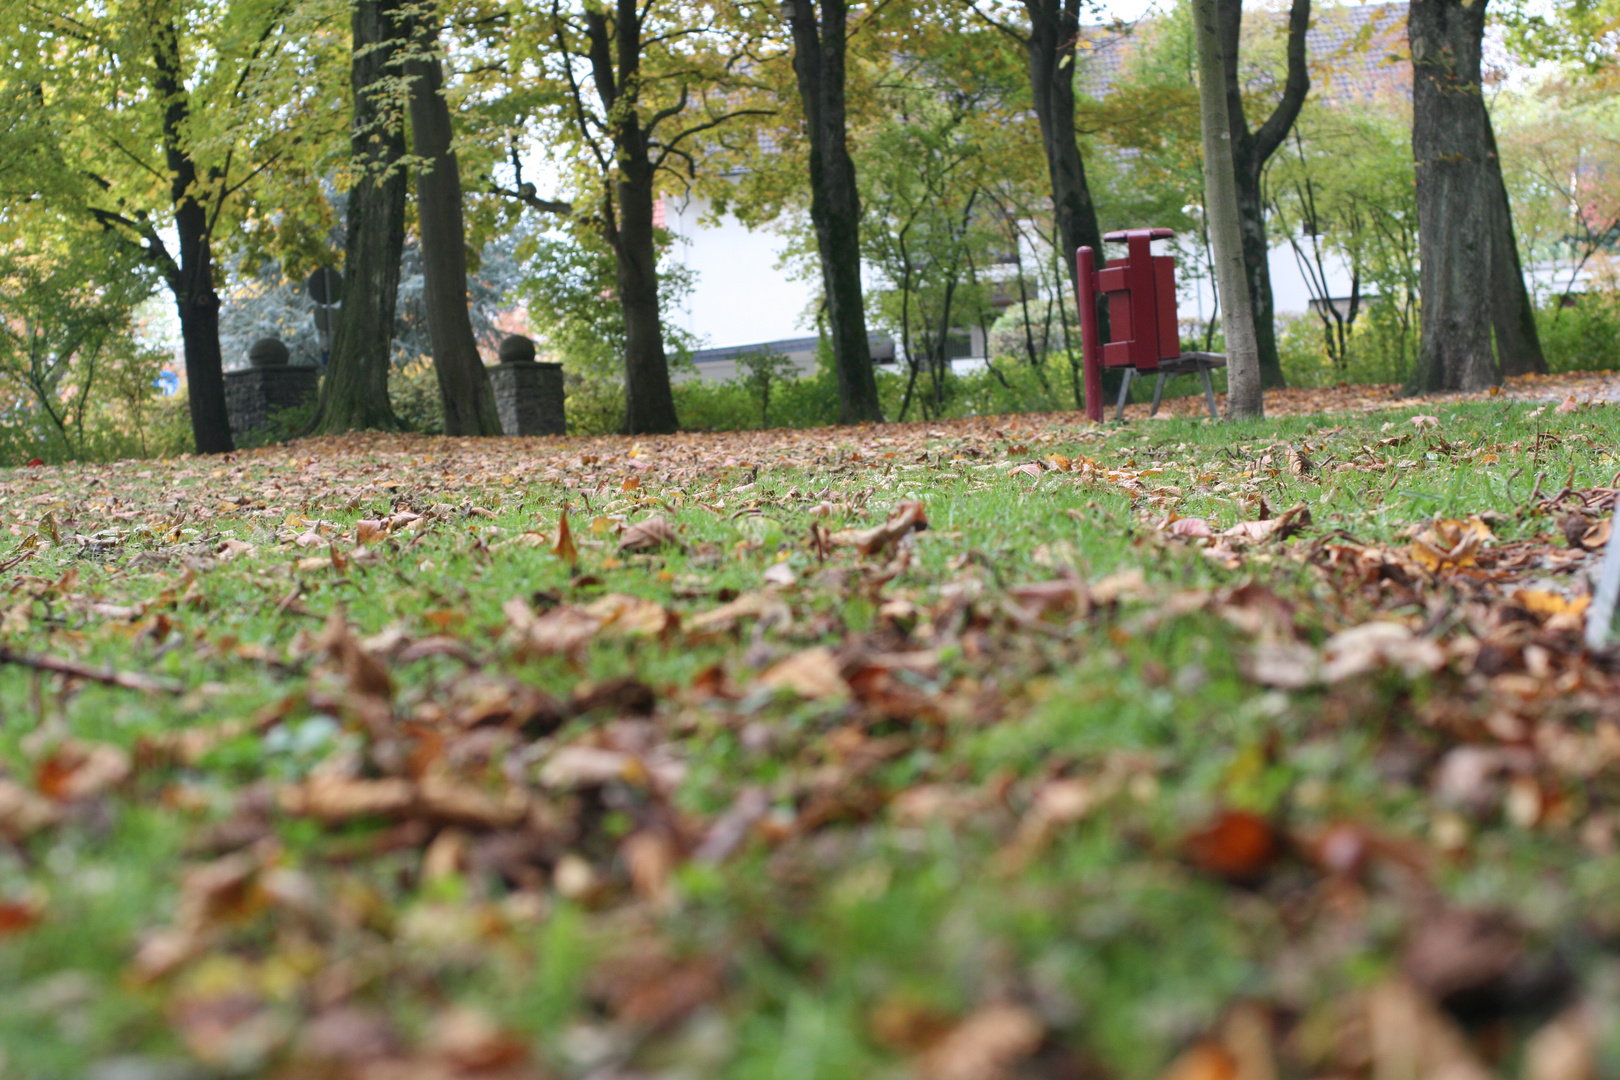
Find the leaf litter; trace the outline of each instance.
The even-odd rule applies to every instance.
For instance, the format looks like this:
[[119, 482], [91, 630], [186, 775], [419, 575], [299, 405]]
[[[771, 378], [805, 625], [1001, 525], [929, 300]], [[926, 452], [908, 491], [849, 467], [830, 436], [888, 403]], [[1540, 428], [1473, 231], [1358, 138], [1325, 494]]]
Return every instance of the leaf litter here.
[[[1096, 429], [1059, 417], [722, 436], [476, 442], [403, 437], [333, 438], [207, 461], [17, 470], [0, 479], [8, 736], [0, 785], [0, 947], [38, 987], [59, 972], [73, 912], [104, 910], [83, 866], [124, 866], [134, 821], [154, 815], [173, 838], [159, 873], [173, 891], [133, 897], [134, 923], [105, 940], [103, 995], [156, 1016], [151, 1045], [89, 1040], [73, 1054], [159, 1053], [166, 1037], [204, 1067], [264, 1075], [449, 1076], [738, 1075], [795, 1049], [783, 1019], [818, 994], [847, 1019], [845, 1076], [899, 1061], [916, 1076], [1602, 1075], [1611, 918], [1597, 874], [1620, 846], [1620, 654], [1582, 646], [1583, 617], [1615, 509], [1614, 413], [1600, 404], [1537, 412], [1511, 400], [1391, 422], [1330, 417], [1213, 440], [1196, 424]], [[1551, 850], [1575, 887], [1487, 887], [1527, 852]], [[1157, 984], [1186, 996], [1169, 1014], [1138, 988]]]

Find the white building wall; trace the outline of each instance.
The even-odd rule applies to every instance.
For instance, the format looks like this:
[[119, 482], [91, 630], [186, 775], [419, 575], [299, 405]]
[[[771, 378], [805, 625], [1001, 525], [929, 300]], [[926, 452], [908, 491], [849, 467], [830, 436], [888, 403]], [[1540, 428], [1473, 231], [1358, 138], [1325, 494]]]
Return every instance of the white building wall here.
[[671, 256], [693, 274], [693, 288], [676, 317], [677, 324], [697, 339], [699, 348], [743, 346], [813, 335], [813, 307], [818, 291], [813, 282], [797, 279], [781, 264], [788, 240], [769, 230], [750, 230], [728, 214], [711, 223], [701, 222], [710, 209], [706, 199], [664, 196], [665, 226], [677, 238]]

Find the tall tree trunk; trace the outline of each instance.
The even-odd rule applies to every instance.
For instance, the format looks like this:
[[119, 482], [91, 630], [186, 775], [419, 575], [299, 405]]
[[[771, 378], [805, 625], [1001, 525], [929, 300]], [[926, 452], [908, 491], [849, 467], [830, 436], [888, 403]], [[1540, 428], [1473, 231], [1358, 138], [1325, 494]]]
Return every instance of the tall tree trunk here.
[[[1090, 246], [1102, 260], [1102, 236], [1078, 144], [1075, 126], [1075, 49], [1079, 27], [1079, 0], [1023, 0], [1030, 25], [1025, 43], [1034, 105], [1048, 169], [1056, 227], [1072, 289], [1077, 286], [1076, 254], [1080, 246]], [[1106, 316], [1106, 305], [1099, 309]]]
[[635, 0], [617, 0], [611, 25], [604, 10], [586, 10], [585, 21], [595, 85], [604, 114], [608, 116], [614, 149], [615, 174], [604, 177], [601, 228], [614, 254], [620, 305], [625, 327], [625, 355], [626, 433], [672, 433], [679, 428], [662, 334], [654, 218], [655, 174], [650, 137], [638, 107], [641, 72], [641, 13]]
[[864, 310], [859, 242], [860, 208], [855, 169], [847, 144], [845, 59], [847, 0], [820, 0], [818, 13], [816, 0], [789, 0], [790, 21], [794, 42], [794, 69], [805, 115], [810, 152], [811, 218], [815, 229], [840, 397], [839, 422], [845, 424], [882, 420]]
[[207, 209], [198, 199], [198, 170], [188, 151], [189, 98], [183, 79], [178, 28], [172, 18], [155, 28], [153, 51], [155, 93], [165, 103], [162, 134], [179, 246], [179, 264], [167, 266], [165, 276], [175, 299], [181, 328], [189, 398], [189, 406], [196, 452], [205, 454], [228, 453], [234, 448], [225, 401], [219, 325], [220, 299], [213, 286], [211, 230]]
[[1219, 300], [1225, 313], [1228, 383], [1227, 414], [1229, 419], [1263, 417], [1263, 399], [1258, 350], [1243, 252], [1230, 123], [1225, 91], [1226, 82], [1217, 8], [1219, 0], [1195, 0], [1194, 15], [1200, 76], [1199, 80], [1203, 155], [1206, 187], [1206, 217], [1213, 249]]
[[1490, 129], [1482, 92], [1481, 59], [1486, 0], [1412, 0], [1409, 11], [1409, 39], [1413, 68], [1413, 150], [1415, 162], [1421, 277], [1421, 348], [1409, 387], [1414, 392], [1481, 389], [1501, 381], [1492, 351], [1492, 258], [1502, 193], [1499, 180], [1492, 174]]
[[1251, 132], [1245, 113], [1240, 65], [1242, 0], [1217, 0], [1227, 110], [1235, 172], [1241, 240], [1263, 386], [1269, 388], [1286, 386], [1276, 342], [1274, 303], [1269, 267], [1269, 243], [1266, 227], [1262, 181], [1265, 165], [1291, 129], [1310, 90], [1305, 37], [1309, 26], [1310, 0], [1292, 0], [1287, 46], [1287, 75], [1281, 100], [1259, 129]]
[[655, 192], [651, 166], [647, 160], [646, 139], [641, 138], [640, 166], [621, 160], [621, 175], [617, 185], [619, 215], [615, 243], [617, 281], [625, 329], [626, 353], [626, 426], [629, 433], [669, 433], [679, 428], [662, 335], [654, 225]]
[[407, 179], [401, 160], [406, 152], [403, 125], [396, 102], [389, 101], [385, 83], [398, 75], [398, 57], [405, 42], [401, 0], [354, 0], [351, 11], [353, 115], [351, 126], [351, 152], [356, 178], [348, 194], [343, 295], [312, 433], [321, 434], [361, 429], [399, 430], [400, 424], [392, 409], [388, 393], [395, 311], [401, 270]]
[[444, 419], [445, 434], [455, 436], [501, 435], [502, 427], [487, 374], [478, 352], [468, 309], [465, 234], [458, 160], [452, 146], [451, 116], [443, 91], [443, 71], [438, 49], [437, 15], [430, 9], [416, 15], [412, 54], [404, 69], [410, 78], [409, 105], [415, 155], [421, 163], [415, 173], [424, 281], [424, 301]]
[[1490, 156], [1488, 161], [1501, 196], [1496, 209], [1498, 222], [1493, 234], [1491, 296], [1493, 325], [1497, 357], [1502, 375], [1546, 374], [1548, 368], [1540, 340], [1534, 305], [1525, 283], [1508, 194], [1492, 127], [1487, 113]]

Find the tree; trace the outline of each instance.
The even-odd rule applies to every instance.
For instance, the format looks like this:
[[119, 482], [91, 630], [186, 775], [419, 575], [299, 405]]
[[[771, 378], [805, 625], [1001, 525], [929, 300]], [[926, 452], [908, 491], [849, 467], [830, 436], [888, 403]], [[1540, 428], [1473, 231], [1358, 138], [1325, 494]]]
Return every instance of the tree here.
[[1220, 38], [1218, 0], [1196, 0], [1194, 13], [1200, 69], [1201, 112], [1207, 193], [1205, 203], [1220, 298], [1225, 315], [1228, 379], [1227, 417], [1231, 418], [1263, 417], [1263, 400], [1258, 348], [1242, 250], [1241, 223], [1226, 95], [1225, 57]]
[[1487, 164], [1493, 178], [1496, 195], [1492, 209], [1492, 276], [1490, 281], [1492, 321], [1497, 357], [1503, 375], [1545, 374], [1548, 368], [1539, 337], [1534, 302], [1525, 284], [1510, 199], [1493, 129], [1487, 116], [1486, 134], [1489, 138]]
[[809, 145], [810, 214], [814, 225], [840, 397], [839, 420], [843, 424], [882, 419], [869, 345], [861, 279], [860, 240], [860, 206], [855, 167], [849, 151], [846, 107], [847, 3], [843, 0], [789, 0], [784, 4], [793, 37], [793, 62]]
[[[668, 0], [616, 0], [610, 6], [584, 2], [578, 9], [553, 0], [537, 26], [511, 38], [512, 56], [504, 69], [513, 140], [527, 137], [530, 120], [539, 119], [549, 155], [566, 170], [565, 179], [580, 195], [574, 199], [544, 199], [522, 178], [520, 154], [513, 148], [513, 185], [496, 189], [501, 195], [548, 214], [567, 217], [596, 233], [612, 252], [623, 333], [625, 428], [630, 433], [674, 431], [678, 427], [662, 318], [656, 206], [662, 184], [683, 188], [700, 172], [701, 136], [752, 110], [738, 107], [730, 94], [731, 57], [717, 48], [708, 10], [683, 7]], [[536, 67], [544, 74], [537, 82], [526, 73]]]
[[1492, 349], [1492, 258], [1505, 195], [1489, 161], [1495, 146], [1482, 92], [1481, 59], [1487, 0], [1414, 0], [1409, 9], [1408, 33], [1413, 67], [1413, 154], [1415, 165], [1421, 275], [1422, 321], [1420, 354], [1408, 388], [1414, 392], [1481, 389], [1501, 381]]
[[[973, 5], [979, 16], [1021, 44], [1026, 53], [1032, 98], [1047, 166], [1056, 235], [1060, 238], [1060, 255], [1066, 266], [1072, 288], [1077, 285], [1076, 253], [1082, 245], [1102, 253], [1102, 235], [1076, 132], [1075, 55], [1080, 36], [1080, 0], [1021, 0], [1029, 27], [1023, 31]], [[1106, 329], [1106, 310], [1099, 311]]]
[[18, 58], [3, 75], [11, 92], [26, 88], [50, 120], [49, 151], [41, 156], [30, 196], [98, 224], [157, 271], [174, 298], [183, 342], [193, 434], [198, 452], [222, 453], [233, 447], [224, 402], [215, 245], [251, 213], [250, 185], [262, 184], [271, 165], [292, 166], [295, 157], [321, 140], [328, 123], [318, 79], [302, 84], [288, 77], [293, 56], [307, 66], [326, 41], [317, 16], [296, 5], [247, 0], [206, 4], [196, 0], [157, 0], [148, 4], [82, 6], [70, 14], [42, 5], [13, 6], [6, 30], [8, 55]]
[[405, 230], [406, 181], [404, 123], [397, 91], [400, 57], [408, 38], [403, 0], [355, 0], [351, 12], [351, 79], [353, 103], [350, 136], [352, 185], [347, 200], [343, 303], [339, 310], [313, 432], [332, 433], [358, 429], [399, 430], [388, 394], [391, 348]]
[[1218, 0], [1217, 9], [1232, 157], [1234, 161], [1241, 239], [1263, 387], [1285, 386], [1277, 348], [1262, 179], [1267, 163], [1287, 136], [1307, 96], [1310, 84], [1306, 50], [1306, 36], [1310, 15], [1310, 0], [1292, 0], [1287, 35], [1286, 81], [1279, 102], [1258, 129], [1251, 130], [1247, 122], [1239, 54], [1242, 24], [1242, 0]]
[[[996, 212], [992, 185], [1007, 179], [1009, 159], [1021, 133], [1009, 119], [1004, 93], [1010, 75], [998, 54], [1011, 51], [995, 32], [976, 25], [925, 37], [922, 29], [911, 35], [911, 46], [871, 65], [878, 115], [858, 129], [856, 140], [863, 207], [863, 244], [878, 285], [869, 296], [877, 320], [899, 340], [909, 371], [898, 417], [903, 421], [915, 402], [929, 418], [943, 412], [950, 366], [949, 346], [962, 327], [978, 323], [988, 336], [990, 283], [978, 271], [1007, 246], [1007, 224]], [[919, 396], [919, 379], [926, 373], [927, 383]]]
[[30, 396], [56, 442], [70, 455], [81, 458], [86, 450], [86, 422], [92, 407], [110, 384], [125, 382], [125, 370], [146, 373], [150, 391], [153, 364], [131, 335], [131, 311], [152, 292], [151, 274], [114, 241], [69, 227], [49, 241], [37, 226], [31, 244], [0, 252], [0, 379]]
[[468, 308], [466, 240], [458, 159], [451, 145], [452, 127], [438, 45], [438, 17], [429, 7], [414, 14], [413, 53], [404, 68], [410, 81], [409, 106], [417, 167], [416, 186], [424, 281], [424, 298], [447, 435], [467, 436], [503, 434], [492, 390], [477, 348]]

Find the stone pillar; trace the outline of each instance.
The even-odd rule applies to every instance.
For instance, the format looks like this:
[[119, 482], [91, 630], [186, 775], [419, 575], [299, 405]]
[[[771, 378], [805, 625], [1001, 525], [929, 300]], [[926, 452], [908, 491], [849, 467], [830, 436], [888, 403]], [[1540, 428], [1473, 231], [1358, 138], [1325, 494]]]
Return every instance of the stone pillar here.
[[318, 369], [307, 366], [290, 366], [288, 348], [276, 338], [266, 338], [254, 343], [249, 350], [250, 368], [224, 373], [227, 410], [233, 438], [242, 440], [264, 426], [273, 414], [282, 410], [303, 405], [315, 398], [318, 391]]
[[486, 369], [495, 398], [504, 433], [509, 436], [560, 435], [566, 431], [562, 364], [536, 362], [534, 341], [520, 335], [512, 335], [503, 340], [499, 352], [500, 363]]

